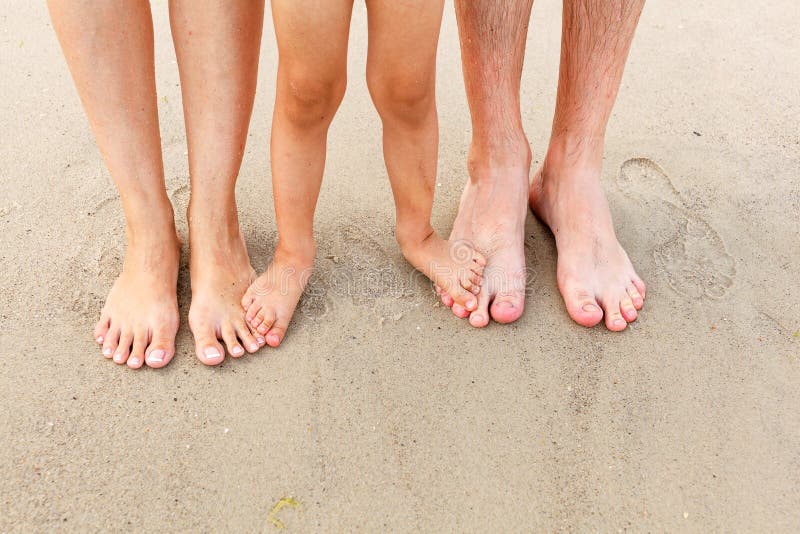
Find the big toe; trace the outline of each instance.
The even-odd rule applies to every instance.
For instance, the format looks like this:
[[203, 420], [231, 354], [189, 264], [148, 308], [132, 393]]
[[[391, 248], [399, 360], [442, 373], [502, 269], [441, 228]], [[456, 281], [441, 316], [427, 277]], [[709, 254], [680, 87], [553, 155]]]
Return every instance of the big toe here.
[[145, 352], [145, 363], [152, 368], [160, 368], [165, 366], [170, 362], [173, 357], [175, 352], [174, 343], [177, 330], [177, 324], [170, 323], [161, 325], [154, 330], [151, 343], [147, 348]]
[[570, 289], [565, 291], [563, 296], [569, 316], [577, 323], [586, 327], [592, 327], [598, 324], [603, 318], [603, 311], [592, 292], [580, 289]]
[[510, 323], [516, 321], [522, 314], [524, 310], [524, 294], [518, 293], [496, 295], [491, 307], [491, 315], [494, 320], [499, 323]]
[[214, 332], [209, 326], [201, 330], [193, 331], [196, 344], [196, 355], [199, 361], [206, 365], [211, 366], [219, 365], [224, 359], [224, 350], [218, 341]]

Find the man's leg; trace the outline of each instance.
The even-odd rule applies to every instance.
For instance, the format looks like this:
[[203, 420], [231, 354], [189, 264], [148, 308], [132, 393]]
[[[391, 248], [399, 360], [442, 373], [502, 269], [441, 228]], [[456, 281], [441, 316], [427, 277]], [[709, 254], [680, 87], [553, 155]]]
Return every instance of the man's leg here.
[[525, 284], [524, 232], [531, 154], [521, 123], [519, 95], [520, 81], [532, 0], [509, 0], [501, 3], [491, 0], [456, 0], [455, 4], [460, 36], [464, 77], [472, 120], [473, 136], [468, 159], [469, 180], [464, 190], [450, 240], [467, 240], [486, 256], [488, 262], [483, 274], [482, 290], [478, 297], [478, 308], [470, 313], [443, 294], [442, 299], [460, 317], [469, 317], [470, 324], [476, 327], [486, 326], [491, 318], [504, 324], [515, 321], [523, 313]]
[[234, 357], [242, 356], [245, 351], [254, 352], [265, 342], [254, 337], [246, 323], [240, 301], [254, 275], [239, 227], [235, 195], [235, 185], [242, 161], [255, 92], [264, 7], [263, 1], [235, 0], [170, 0], [170, 20], [182, 84], [183, 103], [188, 144], [191, 193], [188, 212], [192, 301], [189, 314], [190, 327], [195, 337], [197, 358], [208, 366], [222, 363], [225, 353], [220, 342], [224, 343], [229, 354]]
[[605, 130], [618, 90], [631, 41], [645, 0], [564, 0], [561, 57], [557, 101], [550, 143], [544, 163], [535, 176], [530, 192], [530, 205], [539, 218], [550, 227], [555, 237], [558, 251], [558, 284], [570, 316], [581, 325], [593, 326], [603, 319], [610, 330], [619, 331], [636, 318], [645, 298], [645, 285], [636, 273], [626, 253], [616, 238], [610, 212], [600, 183]]
[[180, 244], [175, 230], [172, 207], [165, 191], [156, 98], [152, 22], [148, 0], [70, 1], [50, 0], [48, 4], [54, 26], [102, 156], [119, 191], [125, 215], [127, 246], [122, 272], [109, 293], [94, 334], [105, 356], [133, 368], [141, 367], [145, 362], [152, 367], [162, 367], [170, 361], [174, 353], [174, 342], [179, 320], [176, 291]]

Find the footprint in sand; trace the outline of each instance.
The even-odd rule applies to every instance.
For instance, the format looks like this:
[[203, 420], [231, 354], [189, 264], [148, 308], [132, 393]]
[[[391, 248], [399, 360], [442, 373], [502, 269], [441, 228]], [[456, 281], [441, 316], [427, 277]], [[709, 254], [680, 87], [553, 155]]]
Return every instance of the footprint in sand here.
[[65, 262], [64, 285], [73, 288], [71, 307], [78, 317], [91, 317], [94, 321], [108, 290], [113, 283], [121, 267], [124, 250], [123, 226], [121, 207], [118, 196], [111, 196], [92, 203], [90, 209], [77, 217], [78, 229], [72, 253]]
[[676, 292], [689, 297], [706, 297], [716, 299], [723, 297], [733, 283], [736, 274], [734, 258], [728, 253], [720, 235], [703, 219], [689, 210], [668, 176], [660, 166], [646, 158], [634, 158], [624, 162], [616, 181], [624, 193], [644, 204], [647, 209], [649, 223], [648, 232], [652, 233], [657, 244], [652, 252], [658, 267], [666, 273], [669, 284]]

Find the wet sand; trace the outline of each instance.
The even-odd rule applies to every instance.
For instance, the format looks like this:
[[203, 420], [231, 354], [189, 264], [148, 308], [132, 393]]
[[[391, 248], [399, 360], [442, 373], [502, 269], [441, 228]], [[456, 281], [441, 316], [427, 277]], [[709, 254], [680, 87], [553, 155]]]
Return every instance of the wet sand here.
[[[186, 319], [189, 297], [185, 250], [179, 285], [182, 318], [177, 355], [167, 369], [130, 371], [102, 358], [90, 331], [123, 257], [123, 228], [119, 198], [99, 157], [43, 5], [13, 0], [0, 8], [0, 86], [2, 118], [0, 218], [0, 430], [0, 532], [101, 531], [344, 531], [797, 531], [800, 526], [800, 139], [800, 68], [792, 58], [800, 48], [796, 2], [730, 5], [719, 0], [675, 6], [654, 2], [646, 6], [608, 134], [603, 178], [622, 242], [648, 286], [646, 308], [622, 335], [572, 324], [555, 286], [555, 247], [547, 230], [530, 216], [525, 236], [529, 272], [527, 313], [513, 325], [474, 330], [436, 302], [432, 290], [404, 263], [392, 236], [394, 211], [381, 154], [379, 124], [363, 79], [366, 38], [365, 7], [357, 2], [353, 22], [348, 93], [330, 133], [328, 165], [316, 222], [320, 242], [317, 275], [283, 346], [210, 369], [196, 361]], [[267, 151], [277, 56], [270, 19], [266, 21], [257, 102], [238, 188], [241, 219], [256, 269], [266, 267], [276, 238]], [[438, 231], [449, 232], [465, 176], [470, 127], [461, 78], [454, 14], [448, 4], [440, 49], [439, 93], [441, 158], [434, 217]], [[538, 0], [534, 12], [522, 89], [524, 123], [537, 161], [544, 155], [555, 96], [560, 22], [559, 1]], [[178, 74], [168, 28], [166, 2], [154, 2], [159, 101], [167, 184], [184, 237], [188, 173]]]

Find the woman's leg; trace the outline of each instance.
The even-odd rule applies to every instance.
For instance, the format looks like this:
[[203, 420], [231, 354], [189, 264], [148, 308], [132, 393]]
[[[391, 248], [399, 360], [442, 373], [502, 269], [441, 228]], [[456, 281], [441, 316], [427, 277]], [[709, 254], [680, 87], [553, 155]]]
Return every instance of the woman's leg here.
[[239, 227], [235, 195], [235, 185], [242, 161], [255, 94], [262, 28], [264, 3], [258, 0], [170, 0], [170, 19], [180, 72], [188, 146], [191, 193], [188, 211], [192, 297], [188, 321], [196, 342], [196, 356], [206, 365], [215, 365], [223, 362], [225, 351], [220, 342], [224, 343], [229, 354], [234, 357], [242, 356], [246, 350], [253, 353], [264, 343], [252, 334], [246, 324], [240, 302], [254, 275]]
[[437, 170], [438, 146], [438, 124], [435, 97], [436, 54], [443, 7], [443, 0], [413, 0], [400, 3], [387, 0], [368, 0], [369, 22], [369, 42], [367, 77], [371, 95], [382, 120], [384, 156], [396, 205], [397, 239], [407, 260], [468, 311], [476, 309], [485, 259], [466, 242], [451, 243], [435, 234], [430, 222]]
[[179, 322], [176, 289], [180, 245], [175, 230], [172, 207], [165, 191], [156, 98], [152, 25], [149, 2], [145, 0], [111, 0], [100, 2], [85, 0], [49, 0], [48, 4], [54, 26], [102, 156], [119, 191], [125, 215], [127, 246], [122, 272], [109, 293], [94, 334], [106, 357], [136, 369], [146, 363], [153, 368], [167, 365], [174, 354], [174, 341]]
[[279, 239], [272, 264], [251, 286], [242, 300], [250, 325], [265, 337], [268, 345], [275, 347], [280, 345], [313, 266], [315, 247], [313, 232], [313, 218], [324, 169], [328, 128], [345, 92], [347, 47], [353, 0], [272, 0], [272, 8], [279, 50], [278, 80], [271, 143], [271, 156], [274, 195]]

